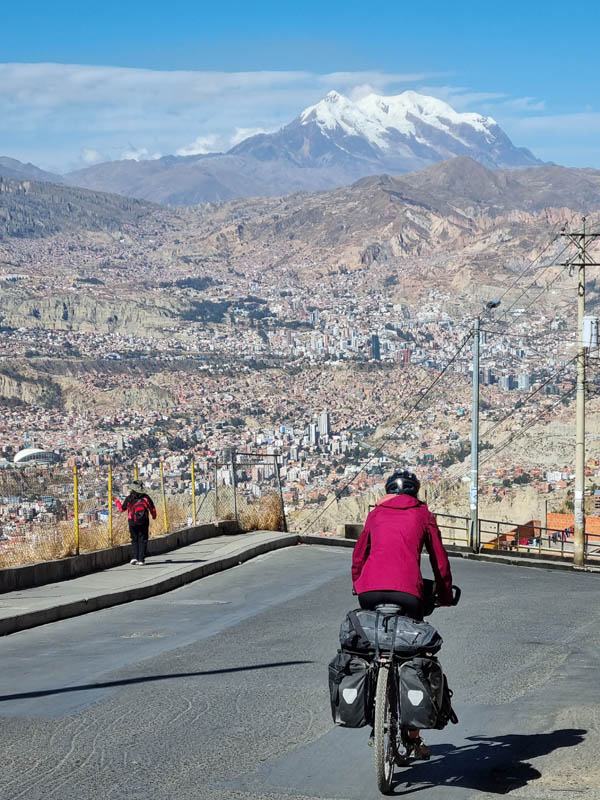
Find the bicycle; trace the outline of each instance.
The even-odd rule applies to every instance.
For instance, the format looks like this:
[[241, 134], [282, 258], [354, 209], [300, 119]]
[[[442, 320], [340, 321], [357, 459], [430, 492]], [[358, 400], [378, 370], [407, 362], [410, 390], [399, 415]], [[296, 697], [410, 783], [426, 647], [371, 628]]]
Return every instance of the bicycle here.
[[[403, 664], [412, 660], [412, 656], [400, 656], [394, 652], [386, 653], [376, 652], [373, 662], [375, 674], [374, 679], [375, 683], [373, 721], [373, 739], [376, 779], [379, 791], [384, 794], [389, 794], [393, 784], [395, 766], [407, 766], [415, 747], [416, 740], [410, 736], [410, 728], [401, 724], [400, 684], [400, 669]], [[433, 581], [426, 581], [425, 614], [429, 615], [440, 604], [435, 593], [435, 585]], [[376, 608], [387, 614], [392, 613], [402, 615], [403, 611], [401, 606], [386, 605]], [[459, 587], [453, 585], [453, 605], [457, 605], [461, 593]]]

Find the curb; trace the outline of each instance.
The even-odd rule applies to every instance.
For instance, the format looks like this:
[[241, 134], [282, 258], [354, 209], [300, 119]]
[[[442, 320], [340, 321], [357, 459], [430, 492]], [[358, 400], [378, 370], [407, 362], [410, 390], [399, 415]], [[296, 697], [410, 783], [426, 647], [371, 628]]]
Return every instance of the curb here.
[[[83, 576], [127, 563], [131, 557], [131, 543], [130, 543], [54, 560], [0, 569], [0, 594], [41, 586]], [[239, 527], [229, 521], [220, 521], [190, 527], [182, 528], [160, 536], [153, 537], [148, 540], [147, 555], [157, 555], [216, 536], [240, 533]]]
[[[201, 565], [153, 583], [129, 589], [124, 589], [21, 614], [0, 620], [0, 636], [9, 634], [122, 604], [163, 594], [203, 578], [220, 572], [272, 551], [302, 544], [335, 547], [354, 548], [355, 540], [336, 537], [324, 537], [314, 534], [292, 534], [278, 536], [251, 546], [239, 547], [228, 555], [208, 560]], [[548, 562], [480, 554], [448, 547], [447, 552], [450, 557], [516, 566], [558, 570], [592, 574], [600, 574], [600, 567], [574, 567], [568, 563]]]
[[552, 570], [565, 571], [579, 573], [600, 574], [600, 567], [585, 565], [581, 567], [575, 566], [571, 563], [559, 561], [541, 560], [506, 556], [490, 555], [480, 553], [451, 551], [447, 548], [449, 556], [459, 557], [464, 559], [503, 564], [513, 566]]
[[[582, 567], [575, 566], [571, 563], [562, 561], [553, 561], [534, 558], [495, 555], [484, 553], [473, 553], [469, 548], [458, 545], [450, 545], [446, 544], [445, 548], [450, 558], [456, 558], [509, 565], [513, 566], [566, 571], [579, 573], [600, 574], [600, 566], [587, 565]], [[355, 540], [338, 537], [324, 537], [314, 534], [302, 535], [299, 535], [300, 544], [323, 545], [354, 548]]]
[[300, 537], [295, 534], [289, 534], [247, 547], [241, 547], [226, 556], [213, 559], [186, 571], [152, 583], [130, 589], [124, 589], [21, 614], [0, 620], [0, 635], [6, 635], [27, 629], [137, 600], [144, 599], [168, 592], [202, 578], [238, 565], [255, 557], [277, 549], [294, 546], [300, 543]]

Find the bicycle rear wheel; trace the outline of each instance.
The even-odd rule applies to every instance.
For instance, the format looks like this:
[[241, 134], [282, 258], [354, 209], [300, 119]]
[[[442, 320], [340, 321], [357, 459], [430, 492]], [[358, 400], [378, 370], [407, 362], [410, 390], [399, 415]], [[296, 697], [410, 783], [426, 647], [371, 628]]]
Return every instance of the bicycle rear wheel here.
[[374, 729], [374, 745], [376, 776], [377, 785], [380, 792], [388, 795], [392, 787], [396, 754], [396, 740], [398, 728], [397, 707], [392, 673], [393, 665], [388, 666], [379, 666], [375, 702]]

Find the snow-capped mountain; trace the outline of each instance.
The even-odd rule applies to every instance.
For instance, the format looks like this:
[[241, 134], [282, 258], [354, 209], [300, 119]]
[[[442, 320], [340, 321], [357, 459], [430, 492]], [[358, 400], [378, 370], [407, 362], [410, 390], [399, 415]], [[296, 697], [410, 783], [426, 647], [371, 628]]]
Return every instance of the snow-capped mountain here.
[[[251, 137], [238, 145], [229, 152], [236, 155], [248, 155], [268, 161], [284, 157], [298, 165], [314, 167], [349, 164], [354, 161], [375, 163], [382, 170], [405, 172], [458, 155], [467, 155], [492, 168], [507, 168], [541, 164], [526, 148], [516, 148], [493, 118], [473, 113], [460, 113], [441, 100], [411, 91], [388, 97], [370, 94], [355, 102], [333, 90], [318, 103], [306, 109], [292, 122], [276, 133]], [[359, 171], [367, 166], [356, 164]]]
[[96, 165], [64, 176], [68, 184], [102, 191], [118, 193], [165, 204], [180, 205], [227, 200], [237, 197], [285, 195], [298, 190], [311, 191], [343, 186], [364, 177], [384, 173], [395, 175], [420, 169], [455, 156], [468, 156], [489, 168], [506, 168], [532, 166], [542, 164], [528, 150], [516, 147], [492, 118], [472, 113], [458, 113], [443, 101], [407, 90], [398, 96], [386, 97], [371, 94], [355, 102], [333, 91], [316, 104], [306, 109], [295, 119], [276, 133], [259, 135], [246, 139], [227, 153], [180, 157], [170, 156], [148, 161], [117, 161]]

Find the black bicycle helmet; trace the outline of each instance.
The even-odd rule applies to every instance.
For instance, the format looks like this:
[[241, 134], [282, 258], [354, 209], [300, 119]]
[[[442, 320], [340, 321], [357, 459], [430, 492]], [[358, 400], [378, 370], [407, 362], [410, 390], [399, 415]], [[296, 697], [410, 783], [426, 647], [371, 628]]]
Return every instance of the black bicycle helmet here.
[[420, 487], [420, 483], [416, 475], [406, 470], [394, 472], [387, 480], [385, 486], [386, 494], [407, 494], [417, 498]]

